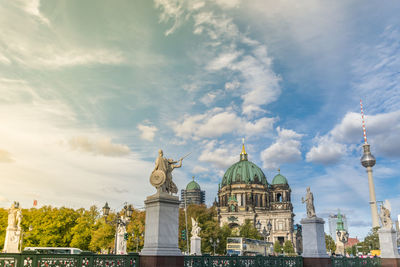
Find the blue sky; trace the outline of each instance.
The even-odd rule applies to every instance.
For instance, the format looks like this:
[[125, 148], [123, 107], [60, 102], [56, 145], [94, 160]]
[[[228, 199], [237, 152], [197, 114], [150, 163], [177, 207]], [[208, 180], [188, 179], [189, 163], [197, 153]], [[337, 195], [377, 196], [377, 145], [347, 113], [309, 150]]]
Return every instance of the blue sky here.
[[78, 207], [101, 206], [107, 201], [117, 209], [125, 200], [141, 208], [146, 196], [155, 192], [148, 181], [159, 148], [163, 149], [167, 157], [176, 159], [189, 152], [193, 152], [173, 174], [179, 189], [184, 188], [193, 175], [206, 192], [207, 204], [212, 203], [225, 170], [240, 157], [241, 139], [245, 138], [249, 159], [262, 168], [270, 183], [279, 168], [289, 181], [292, 190], [296, 223], [306, 214], [300, 200], [309, 185], [314, 193], [317, 214], [325, 218], [339, 209], [348, 216], [351, 236], [363, 237], [371, 226], [367, 176], [359, 161], [361, 155], [362, 133], [359, 100], [364, 100], [368, 140], [377, 159], [374, 174], [377, 200], [391, 200], [393, 218], [400, 213], [399, 183], [400, 131], [400, 3], [396, 1], [295, 1], [194, 0], [190, 1], [157, 0], [113, 1], [19, 1], [4, 1], [0, 5], [0, 149], [0, 168], [1, 172], [0, 205], [7, 208], [14, 199], [20, 201], [23, 207], [30, 207], [35, 198], [42, 205]]

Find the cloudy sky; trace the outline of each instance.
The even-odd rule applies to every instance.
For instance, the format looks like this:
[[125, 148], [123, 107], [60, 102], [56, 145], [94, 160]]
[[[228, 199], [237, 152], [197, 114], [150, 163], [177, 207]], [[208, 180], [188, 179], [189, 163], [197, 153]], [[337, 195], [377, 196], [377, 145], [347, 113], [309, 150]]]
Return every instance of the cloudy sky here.
[[399, 179], [400, 135], [400, 1], [332, 1], [208, 0], [177, 1], [173, 0], [93, 1], [17, 0], [0, 2], [0, 207], [9, 207], [13, 200], [20, 201], [23, 207], [31, 207], [34, 199], [41, 205], [78, 207], [101, 206], [107, 201], [116, 209], [126, 201], [143, 208], [143, 200], [154, 191], [148, 181], [159, 148], [163, 148], [167, 157], [176, 159], [190, 152], [181, 169], [174, 171], [174, 178], [181, 190], [194, 176], [206, 193], [207, 204], [212, 203], [225, 169], [239, 159], [243, 137], [250, 160], [262, 168], [270, 183], [279, 168], [289, 181], [292, 190], [296, 223], [306, 214], [300, 200], [309, 185], [314, 193], [317, 214], [325, 218], [339, 209], [348, 216], [351, 236], [363, 237], [371, 227], [367, 175], [359, 160], [363, 141], [359, 101], [363, 100], [369, 142], [378, 161], [374, 171], [377, 200], [391, 200], [393, 216], [400, 213]]

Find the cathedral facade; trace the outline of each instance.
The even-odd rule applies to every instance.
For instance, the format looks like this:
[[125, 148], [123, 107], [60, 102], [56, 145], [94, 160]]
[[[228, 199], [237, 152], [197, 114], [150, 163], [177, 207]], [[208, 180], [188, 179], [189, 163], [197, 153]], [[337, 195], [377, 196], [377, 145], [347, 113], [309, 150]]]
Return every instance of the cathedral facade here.
[[240, 154], [240, 160], [227, 169], [219, 186], [218, 197], [214, 204], [217, 209], [218, 219], [220, 226], [227, 224], [232, 228], [236, 228], [245, 223], [246, 220], [250, 220], [254, 225], [261, 224], [261, 232], [264, 228], [268, 229], [269, 222], [272, 226], [270, 234], [267, 238], [267, 241], [272, 242], [279, 240], [282, 244], [289, 239], [296, 248], [296, 243], [293, 224], [294, 219], [293, 207], [291, 201], [291, 190], [286, 178], [279, 173], [273, 179], [271, 184], [268, 183], [266, 177], [261, 169], [256, 165], [248, 160], [248, 156], [243, 143], [242, 151]]

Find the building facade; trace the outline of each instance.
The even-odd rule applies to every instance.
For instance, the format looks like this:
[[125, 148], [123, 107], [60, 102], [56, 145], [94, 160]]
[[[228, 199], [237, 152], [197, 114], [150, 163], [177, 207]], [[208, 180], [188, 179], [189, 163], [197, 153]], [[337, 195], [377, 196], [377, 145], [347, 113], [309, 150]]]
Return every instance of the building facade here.
[[283, 244], [286, 240], [290, 240], [295, 247], [296, 244], [293, 225], [294, 219], [293, 207], [291, 201], [291, 190], [286, 178], [279, 173], [273, 179], [271, 184], [268, 183], [266, 177], [261, 169], [256, 165], [248, 160], [248, 156], [243, 145], [240, 160], [227, 169], [219, 186], [218, 194], [218, 198], [214, 204], [217, 208], [218, 220], [221, 226], [227, 224], [232, 228], [237, 228], [249, 220], [255, 225], [260, 221], [262, 229], [267, 227], [269, 221], [272, 225], [272, 229], [268, 239], [269, 243], [278, 240]]
[[202, 191], [199, 184], [198, 183], [194, 181], [194, 176], [191, 178], [193, 179], [186, 187], [186, 189], [182, 189], [181, 192], [181, 200], [180, 207], [184, 207], [185, 206], [185, 202], [186, 200], [186, 205], [195, 204], [199, 205], [201, 204], [205, 204], [205, 191]]
[[[338, 214], [330, 214], [328, 219], [329, 227], [329, 234], [333, 239], [336, 243], [337, 241], [336, 235], [337, 237], [336, 231], [338, 219]], [[341, 213], [341, 218], [343, 222], [343, 226], [344, 230], [348, 232], [348, 225], [346, 215], [342, 214]]]

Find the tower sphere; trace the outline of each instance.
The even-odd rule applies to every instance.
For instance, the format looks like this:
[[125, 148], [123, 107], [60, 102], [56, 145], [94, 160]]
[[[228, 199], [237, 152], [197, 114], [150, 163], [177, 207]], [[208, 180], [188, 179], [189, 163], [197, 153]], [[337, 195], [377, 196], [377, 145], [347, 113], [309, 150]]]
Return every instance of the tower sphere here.
[[368, 144], [364, 144], [363, 146], [364, 152], [363, 156], [361, 158], [361, 162], [362, 166], [366, 167], [373, 167], [375, 165], [376, 161], [375, 157], [371, 154], [370, 149], [370, 145]]

